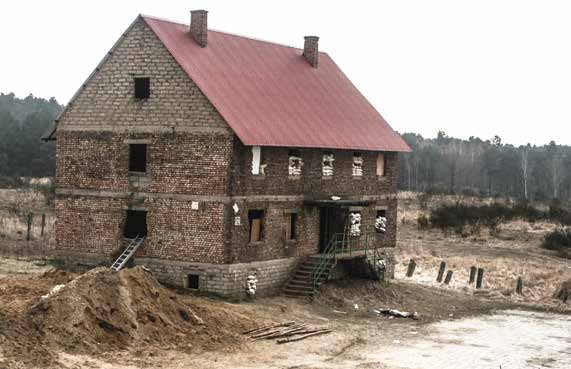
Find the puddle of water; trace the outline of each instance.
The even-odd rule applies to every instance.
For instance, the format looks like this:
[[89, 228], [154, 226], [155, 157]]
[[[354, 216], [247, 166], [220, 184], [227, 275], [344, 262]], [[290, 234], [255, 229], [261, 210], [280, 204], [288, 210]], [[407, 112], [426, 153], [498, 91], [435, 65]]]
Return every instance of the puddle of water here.
[[391, 368], [455, 369], [500, 368], [504, 369], [537, 368], [571, 369], [571, 316], [512, 310], [508, 310], [493, 315], [455, 321], [447, 321], [434, 324], [429, 329], [434, 331], [419, 339], [406, 341], [379, 352], [366, 354], [367, 358], [377, 360]]

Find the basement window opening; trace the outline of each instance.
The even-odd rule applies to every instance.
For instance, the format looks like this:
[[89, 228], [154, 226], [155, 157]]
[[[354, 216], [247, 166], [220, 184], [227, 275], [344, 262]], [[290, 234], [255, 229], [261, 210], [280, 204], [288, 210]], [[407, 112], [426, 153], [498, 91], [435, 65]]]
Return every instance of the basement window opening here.
[[199, 288], [199, 275], [197, 274], [188, 274], [187, 279], [188, 277], [188, 288], [191, 289], [198, 290]]
[[146, 77], [138, 77], [134, 79], [134, 88], [135, 98], [138, 99], [148, 99], [150, 96], [150, 78]]
[[292, 241], [296, 240], [297, 217], [297, 213], [291, 213], [287, 215], [286, 241], [287, 240]]
[[263, 238], [263, 226], [264, 210], [248, 210], [248, 216], [250, 228], [249, 238], [249, 242], [260, 242]]
[[129, 144], [129, 171], [134, 172], [145, 173], [147, 168], [147, 144]]
[[139, 210], [127, 210], [127, 215], [125, 224], [124, 235], [125, 238], [134, 238], [138, 236], [141, 237], [147, 237], [147, 211]]

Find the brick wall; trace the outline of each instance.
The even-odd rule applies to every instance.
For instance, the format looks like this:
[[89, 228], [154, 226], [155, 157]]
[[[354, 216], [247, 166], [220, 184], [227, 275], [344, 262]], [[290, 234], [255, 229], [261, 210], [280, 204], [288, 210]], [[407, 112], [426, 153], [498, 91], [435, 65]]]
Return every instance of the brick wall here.
[[[319, 238], [319, 210], [314, 208], [305, 208], [301, 202], [282, 202], [269, 201], [265, 202], [238, 202], [240, 209], [239, 213], [233, 216], [239, 216], [241, 220], [241, 225], [232, 224], [232, 245], [230, 251], [230, 262], [247, 262], [251, 261], [276, 259], [290, 257], [298, 257], [317, 253]], [[248, 217], [249, 209], [264, 210], [263, 239], [258, 242], [249, 242], [250, 227]], [[296, 240], [286, 240], [286, 229], [289, 225], [288, 218], [291, 210], [297, 210], [296, 233]]]
[[[280, 195], [302, 195], [319, 197], [335, 195], [344, 196], [389, 194], [396, 193], [396, 184], [398, 177], [398, 158], [397, 153], [386, 153], [386, 175], [382, 177], [377, 177], [377, 152], [367, 151], [357, 151], [363, 155], [363, 177], [352, 177], [352, 166], [354, 150], [326, 150], [307, 148], [298, 149], [304, 162], [303, 173], [300, 177], [288, 177], [289, 149], [284, 147], [262, 147], [262, 162], [266, 164], [265, 175], [255, 176], [251, 174], [252, 156], [251, 147], [244, 146], [237, 139], [234, 145], [234, 152], [235, 162], [233, 166], [234, 183], [232, 195], [253, 195], [257, 194]], [[322, 175], [322, 157], [325, 150], [333, 153], [335, 157], [334, 176], [325, 178]]]
[[[217, 128], [229, 131], [228, 126], [209, 101], [176, 62], [165, 47], [150, 29], [145, 25], [143, 20], [137, 19], [130, 30], [122, 37], [115, 49], [89, 82], [83, 87], [71, 106], [68, 107], [58, 126], [58, 137], [61, 130], [79, 129], [125, 131], [142, 130], [152, 127], [161, 127], [167, 130], [185, 128]], [[134, 98], [134, 77], [150, 77], [150, 99], [140, 100]]]
[[56, 213], [57, 221], [55, 233], [56, 244], [58, 250], [92, 253], [107, 255], [115, 254], [121, 249], [127, 209], [134, 206], [138, 209], [147, 209], [147, 218], [148, 236], [142, 247], [136, 254], [142, 257], [153, 257], [171, 260], [183, 260], [191, 262], [224, 263], [226, 255], [227, 226], [225, 214], [229, 211], [226, 205], [214, 202], [200, 202], [197, 210], [191, 210], [191, 202], [169, 199], [152, 199], [138, 200], [110, 198], [106, 197], [98, 198], [79, 196], [59, 196], [56, 200]]
[[[191, 201], [187, 199], [154, 198], [146, 195], [135, 200], [131, 197], [133, 192], [149, 194], [187, 194], [206, 196], [227, 195], [230, 184], [228, 170], [233, 147], [232, 134], [224, 120], [143, 21], [137, 20], [120, 41], [102, 66], [81, 90], [60, 121], [57, 136], [57, 188], [60, 192], [56, 200], [56, 248], [61, 251], [71, 250], [108, 255], [120, 249], [127, 208], [134, 205], [146, 208], [149, 236], [138, 255], [168, 259], [222, 263], [226, 256], [228, 233], [228, 205], [213, 201], [200, 201], [199, 210], [191, 210]], [[147, 172], [135, 181], [129, 173], [129, 140], [144, 140], [147, 145]], [[151, 98], [139, 100], [134, 97], [134, 77], [150, 77]], [[74, 191], [81, 190], [94, 190], [97, 197], [60, 194], [62, 189]], [[104, 195], [101, 191], [114, 191], [114, 195]]]
[[63, 197], [58, 196], [55, 201], [55, 212], [56, 216], [55, 239], [57, 250], [73, 250], [91, 253], [97, 253], [109, 255], [116, 251], [120, 246], [120, 240], [122, 236], [125, 213], [124, 207], [126, 203], [123, 199], [103, 198], [91, 198]]
[[[63, 131], [58, 133], [57, 146], [57, 184], [58, 188], [130, 191], [141, 191], [155, 193], [189, 193], [203, 195], [226, 195], [230, 184], [228, 174], [228, 168], [232, 153], [232, 144], [229, 136], [215, 133], [137, 133], [133, 134], [109, 132], [91, 132]], [[148, 185], [142, 185], [135, 188], [129, 183], [129, 145], [126, 141], [136, 139], [147, 142], [147, 171], [145, 175]]]

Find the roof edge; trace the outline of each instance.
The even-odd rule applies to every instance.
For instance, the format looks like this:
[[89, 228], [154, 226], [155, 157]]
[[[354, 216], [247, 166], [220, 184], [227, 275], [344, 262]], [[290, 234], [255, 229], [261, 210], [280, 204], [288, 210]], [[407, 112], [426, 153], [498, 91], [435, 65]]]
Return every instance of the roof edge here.
[[339, 147], [331, 146], [297, 145], [286, 145], [270, 144], [250, 143], [246, 143], [241, 139], [243, 145], [246, 146], [274, 147], [300, 148], [328, 150], [343, 150], [366, 151], [383, 152], [387, 152], [408, 153], [413, 151], [405, 142], [406, 148], [398, 149], [399, 150], [391, 149], [376, 148], [356, 147]]
[[[283, 43], [272, 41], [251, 36], [248, 36], [236, 33], [215, 29], [209, 28], [208, 31], [213, 32], [220, 33], [237, 37], [248, 39], [254, 41], [261, 42], [294, 49], [301, 51], [303, 51], [303, 47], [299, 47]], [[146, 18], [170, 23], [183, 26], [188, 26], [188, 24], [160, 17], [153, 16], [149, 15], [141, 14], [140, 15], [143, 19]], [[323, 51], [319, 51], [320, 54], [327, 54], [327, 52]]]
[[59, 123], [64, 116], [82, 91], [91, 80], [99, 71], [113, 53], [116, 48], [120, 45], [126, 36], [131, 30], [134, 26], [139, 20], [143, 20], [143, 16], [139, 14], [132, 23], [131, 23], [97, 65], [81, 86], [74, 94], [65, 106], [61, 113], [54, 119], [52, 127], [41, 137], [41, 140], [45, 142], [57, 140], [55, 136]]

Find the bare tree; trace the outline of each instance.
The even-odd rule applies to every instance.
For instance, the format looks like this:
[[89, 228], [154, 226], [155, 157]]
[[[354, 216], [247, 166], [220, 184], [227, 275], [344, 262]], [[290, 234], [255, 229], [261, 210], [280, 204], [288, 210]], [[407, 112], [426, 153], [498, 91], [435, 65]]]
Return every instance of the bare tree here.
[[529, 164], [529, 160], [530, 144], [526, 145], [528, 146], [524, 146], [520, 147], [521, 159], [521, 166], [523, 183], [524, 191], [524, 198], [527, 202], [529, 200], [528, 193], [528, 182]]
[[562, 156], [558, 149], [558, 147], [555, 141], [551, 141], [548, 147], [548, 152], [550, 164], [549, 168], [551, 177], [552, 187], [552, 193], [553, 199], [557, 199], [559, 196], [559, 189], [561, 182], [562, 162], [563, 164]]

